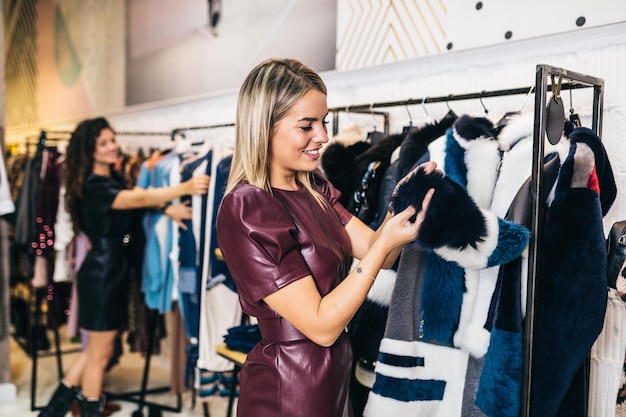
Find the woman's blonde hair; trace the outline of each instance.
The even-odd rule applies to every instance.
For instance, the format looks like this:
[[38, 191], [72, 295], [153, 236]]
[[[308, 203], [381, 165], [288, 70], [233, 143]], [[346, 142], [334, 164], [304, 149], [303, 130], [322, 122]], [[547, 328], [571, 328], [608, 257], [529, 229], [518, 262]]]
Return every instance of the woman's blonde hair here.
[[[226, 192], [230, 192], [242, 179], [257, 187], [272, 193], [269, 175], [269, 145], [271, 130], [306, 93], [312, 89], [319, 91], [327, 96], [327, 89], [319, 74], [295, 59], [279, 59], [271, 58], [262, 62], [251, 71], [244, 81], [239, 91], [236, 116], [236, 126], [235, 147]], [[318, 199], [319, 195], [312, 189], [310, 172], [296, 172], [296, 179]]]

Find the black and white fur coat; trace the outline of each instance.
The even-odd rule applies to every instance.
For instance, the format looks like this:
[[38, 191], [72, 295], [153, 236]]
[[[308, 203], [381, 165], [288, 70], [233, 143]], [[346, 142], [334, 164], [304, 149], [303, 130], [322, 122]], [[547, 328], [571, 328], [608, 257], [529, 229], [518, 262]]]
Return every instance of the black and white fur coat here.
[[[447, 380], [439, 406], [432, 399], [405, 401], [411, 405], [405, 409], [402, 400], [394, 400], [395, 410], [403, 415], [428, 416], [483, 415], [474, 404], [475, 394], [481, 366], [479, 361], [472, 371], [470, 359], [482, 359], [489, 348], [490, 332], [486, 326], [498, 273], [498, 266], [489, 267], [488, 257], [498, 244], [497, 232], [496, 241], [485, 241], [479, 249], [458, 250], [444, 246], [434, 250], [439, 257], [462, 266], [461, 280], [453, 291], [460, 303], [443, 303], [444, 299], [439, 299], [437, 306], [428, 306], [430, 299], [424, 297], [424, 276], [429, 273], [429, 259], [425, 259], [424, 251], [414, 247], [406, 248], [401, 257], [394, 289], [381, 352], [388, 348], [401, 355], [405, 341], [410, 351], [418, 342], [421, 349], [444, 345], [455, 359], [440, 364], [442, 373], [458, 380]], [[448, 175], [464, 186], [478, 207], [485, 214], [486, 224], [498, 228], [498, 218], [503, 218], [517, 191], [530, 175], [532, 152], [532, 116], [521, 116], [504, 127], [497, 140], [492, 136], [488, 121], [477, 118], [462, 117], [447, 136], [433, 143], [431, 155], [435, 160], [438, 154], [437, 149], [445, 148], [445, 153], [439, 163]], [[428, 308], [447, 311], [443, 318], [457, 317], [451, 340], [431, 340], [431, 344], [419, 341], [425, 326], [419, 315]], [[382, 360], [378, 362], [376, 379], [364, 415], [389, 415], [381, 409], [390, 406], [385, 399], [385, 388], [377, 390], [376, 385], [380, 380], [382, 386], [388, 377], [382, 375], [386, 366]], [[553, 149], [546, 146], [546, 153], [556, 152], [565, 158], [570, 145], [564, 141]], [[438, 395], [432, 390], [426, 390], [433, 395]], [[446, 369], [446, 366], [464, 369]], [[435, 331], [434, 336], [445, 334]], [[443, 147], [440, 141], [446, 141]], [[415, 303], [407, 307], [406, 303]]]

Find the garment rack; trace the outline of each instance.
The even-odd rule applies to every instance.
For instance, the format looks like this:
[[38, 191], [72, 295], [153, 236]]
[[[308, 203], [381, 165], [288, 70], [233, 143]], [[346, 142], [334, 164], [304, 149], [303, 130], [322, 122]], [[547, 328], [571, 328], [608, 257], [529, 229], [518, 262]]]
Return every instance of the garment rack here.
[[205, 130], [228, 127], [234, 127], [236, 123], [221, 123], [223, 124], [218, 124], [202, 126], [197, 126], [178, 128], [174, 128], [171, 132], [171, 137], [173, 141], [177, 135], [182, 133], [186, 131]]
[[[42, 311], [41, 309], [43, 302], [46, 297], [46, 287], [36, 288], [31, 288], [31, 298], [34, 293], [34, 307], [28, 310], [33, 319], [30, 325], [29, 343], [25, 343], [19, 339], [15, 338], [16, 343], [30, 356], [32, 361], [31, 378], [31, 412], [43, 408], [36, 406], [37, 376], [37, 366], [39, 358], [44, 357], [55, 356], [59, 380], [63, 375], [62, 355], [66, 354], [79, 352], [80, 348], [62, 350], [60, 344], [60, 339], [58, 328], [53, 329], [54, 343], [54, 352], [47, 352], [39, 353], [36, 332], [41, 324]], [[30, 145], [34, 145], [38, 147], [44, 147], [49, 146], [49, 142], [54, 143], [67, 140], [72, 133], [68, 131], [53, 131], [41, 130], [38, 136], [32, 137], [35, 141], [30, 140], [31, 138], [26, 139], [27, 150]]]
[[[182, 410], [182, 393], [176, 392], [176, 406], [171, 406], [155, 402], [151, 402], [146, 400], [147, 395], [165, 393], [170, 391], [171, 387], [167, 386], [152, 388], [148, 389], [148, 384], [151, 365], [151, 359], [153, 355], [155, 333], [159, 322], [160, 314], [157, 309], [147, 309], [146, 323], [148, 339], [144, 365], [140, 388], [138, 391], [133, 391], [121, 393], [117, 393], [107, 392], [107, 396], [112, 399], [117, 399], [138, 404], [138, 408], [132, 413], [132, 417], [143, 417], [143, 409], [146, 405], [149, 410], [149, 415], [154, 417], [162, 415], [162, 411], [168, 411], [178, 413]], [[171, 132], [155, 131], [116, 131], [116, 136], [156, 136], [171, 137]]]
[[552, 90], [547, 81], [548, 77], [562, 77], [582, 87], [593, 88], [592, 122], [591, 128], [597, 136], [601, 137], [603, 109], [604, 82], [602, 79], [556, 67], [544, 64], [536, 66], [534, 123], [533, 140], [533, 153], [531, 183], [531, 233], [529, 249], [526, 311], [524, 338], [523, 384], [522, 389], [521, 417], [530, 417], [530, 405], [532, 389], [532, 378], [534, 318], [535, 308], [535, 288], [536, 278], [539, 262], [542, 225], [541, 210], [542, 202], [539, 198], [543, 178], [544, 148], [546, 134], [547, 118], [546, 110], [547, 102], [547, 93]]
[[[150, 409], [150, 416], [160, 415], [162, 410], [177, 412], [182, 410], [182, 394], [177, 392], [177, 403], [176, 407], [146, 401], [146, 395], [158, 393], [168, 392], [171, 387], [147, 388], [151, 359], [153, 352], [154, 335], [158, 321], [158, 312], [154, 310], [149, 310], [147, 318], [147, 325], [148, 343], [140, 390], [122, 393], [106, 393], [109, 398], [138, 403], [138, 410], [132, 413], [133, 417], [143, 417], [142, 408], [147, 405]], [[39, 353], [35, 341], [35, 330], [38, 324], [41, 324], [41, 305], [46, 295], [46, 287], [35, 289], [35, 307], [33, 312], [34, 324], [31, 328], [31, 339], [30, 348], [22, 346], [30, 355], [32, 359], [31, 390], [31, 411], [41, 410], [43, 406], [36, 406], [37, 372], [37, 363], [39, 357], [55, 356], [59, 380], [64, 376], [62, 358], [63, 354], [75, 353], [80, 352], [80, 348], [62, 350], [60, 346], [60, 338], [58, 328], [53, 329], [55, 348], [54, 352]], [[42, 130], [36, 141], [37, 146], [46, 146], [47, 141], [68, 140], [63, 136], [73, 134], [68, 131], [52, 131]], [[132, 131], [120, 131], [115, 134], [121, 136], [170, 136], [170, 132]]]
[[[191, 131], [209, 130], [222, 128], [235, 127], [235, 122], [228, 122], [226, 123], [221, 123], [217, 124], [196, 126], [177, 128], [172, 129], [171, 133], [171, 137], [172, 141], [176, 141], [177, 136], [184, 135], [184, 132]], [[203, 407], [203, 413], [204, 417], [210, 417], [209, 407], [207, 401], [203, 401], [202, 405]], [[195, 406], [195, 397], [196, 395], [194, 386], [192, 389], [192, 408], [196, 407]], [[234, 385], [234, 379], [233, 382]]]
[[[384, 108], [406, 106], [418, 104], [445, 103], [453, 101], [470, 100], [515, 95], [529, 94], [535, 91], [535, 86], [528, 87], [494, 90], [460, 94], [451, 94], [444, 96], [427, 97], [419, 99], [410, 98], [405, 100], [374, 102], [370, 104], [363, 104], [335, 107], [329, 109], [329, 112], [333, 113], [333, 134], [338, 134], [338, 113], [370, 113], [375, 108]], [[583, 88], [588, 86], [574, 82], [562, 84], [561, 90], [569, 90]], [[388, 113], [384, 112], [373, 112], [373, 114], [385, 115], [386, 128], [388, 129]], [[549, 92], [552, 90], [551, 86], [547, 86]]]
[[532, 385], [533, 328], [535, 295], [535, 283], [540, 253], [539, 246], [541, 230], [541, 202], [538, 197], [541, 189], [544, 153], [544, 142], [546, 134], [546, 118], [547, 94], [552, 91], [552, 85], [547, 82], [548, 77], [561, 77], [565, 80], [560, 87], [561, 91], [585, 88], [593, 88], [593, 100], [591, 129], [601, 138], [604, 83], [602, 79], [549, 65], [539, 64], [536, 68], [535, 84], [531, 86], [478, 92], [402, 100], [379, 102], [330, 108], [334, 116], [333, 133], [338, 133], [338, 112], [370, 112], [375, 108], [382, 108], [406, 106], [416, 104], [445, 103], [456, 101], [488, 98], [535, 93], [532, 170], [531, 179], [531, 236], [529, 244], [527, 294], [524, 336], [523, 380], [520, 417], [530, 417], [530, 404]]
[[337, 135], [339, 132], [339, 115], [342, 111], [349, 115], [352, 113], [365, 114], [369, 114], [373, 116], [383, 116], [383, 133], [385, 136], [389, 134], [389, 112], [374, 111], [373, 108], [375, 107], [374, 102], [368, 106], [363, 105], [357, 106], [351, 106], [340, 108], [329, 109], [329, 112], [333, 113], [333, 135]]

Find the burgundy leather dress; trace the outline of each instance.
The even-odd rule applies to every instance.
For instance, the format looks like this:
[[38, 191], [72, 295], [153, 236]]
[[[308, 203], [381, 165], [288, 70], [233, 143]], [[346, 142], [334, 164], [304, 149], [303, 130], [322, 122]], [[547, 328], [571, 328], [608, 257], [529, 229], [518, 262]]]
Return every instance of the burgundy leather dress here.
[[310, 193], [303, 187], [297, 191], [273, 190], [274, 195], [243, 182], [223, 199], [217, 222], [218, 243], [236, 285], [243, 311], [257, 318], [263, 339], [250, 352], [240, 374], [240, 394], [237, 413], [238, 417], [338, 417], [352, 415], [348, 397], [352, 357], [352, 351], [348, 334], [344, 332], [331, 347], [322, 347], [308, 339], [267, 305], [262, 298], [289, 284], [308, 275], [312, 275], [322, 296], [330, 292], [350, 272], [350, 241], [344, 227], [352, 215], [338, 202], [339, 192], [323, 177], [316, 175], [315, 187], [329, 204], [323, 209]]

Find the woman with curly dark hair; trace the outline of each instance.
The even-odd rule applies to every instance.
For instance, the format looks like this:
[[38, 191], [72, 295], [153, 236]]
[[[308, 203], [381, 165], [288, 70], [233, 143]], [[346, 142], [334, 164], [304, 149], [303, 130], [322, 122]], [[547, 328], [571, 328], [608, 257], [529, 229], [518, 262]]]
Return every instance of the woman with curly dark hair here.
[[122, 175], [113, 168], [119, 153], [114, 131], [106, 119], [99, 117], [81, 122], [73, 133], [67, 148], [63, 176], [66, 203], [76, 232], [84, 232], [89, 239], [90, 248], [77, 274], [77, 286], [79, 306], [79, 326], [87, 331], [87, 344], [79, 358], [68, 371], [45, 409], [40, 413], [39, 417], [63, 417], [77, 397], [81, 400], [81, 415], [85, 417], [100, 416], [103, 379], [106, 367], [113, 353], [115, 337], [123, 325], [127, 304], [128, 265], [126, 251], [132, 239], [130, 232], [133, 209], [168, 207], [168, 210], [177, 210], [167, 203], [183, 195], [204, 194], [208, 191], [209, 178], [205, 175], [195, 177], [176, 186], [145, 189], [127, 187]]

